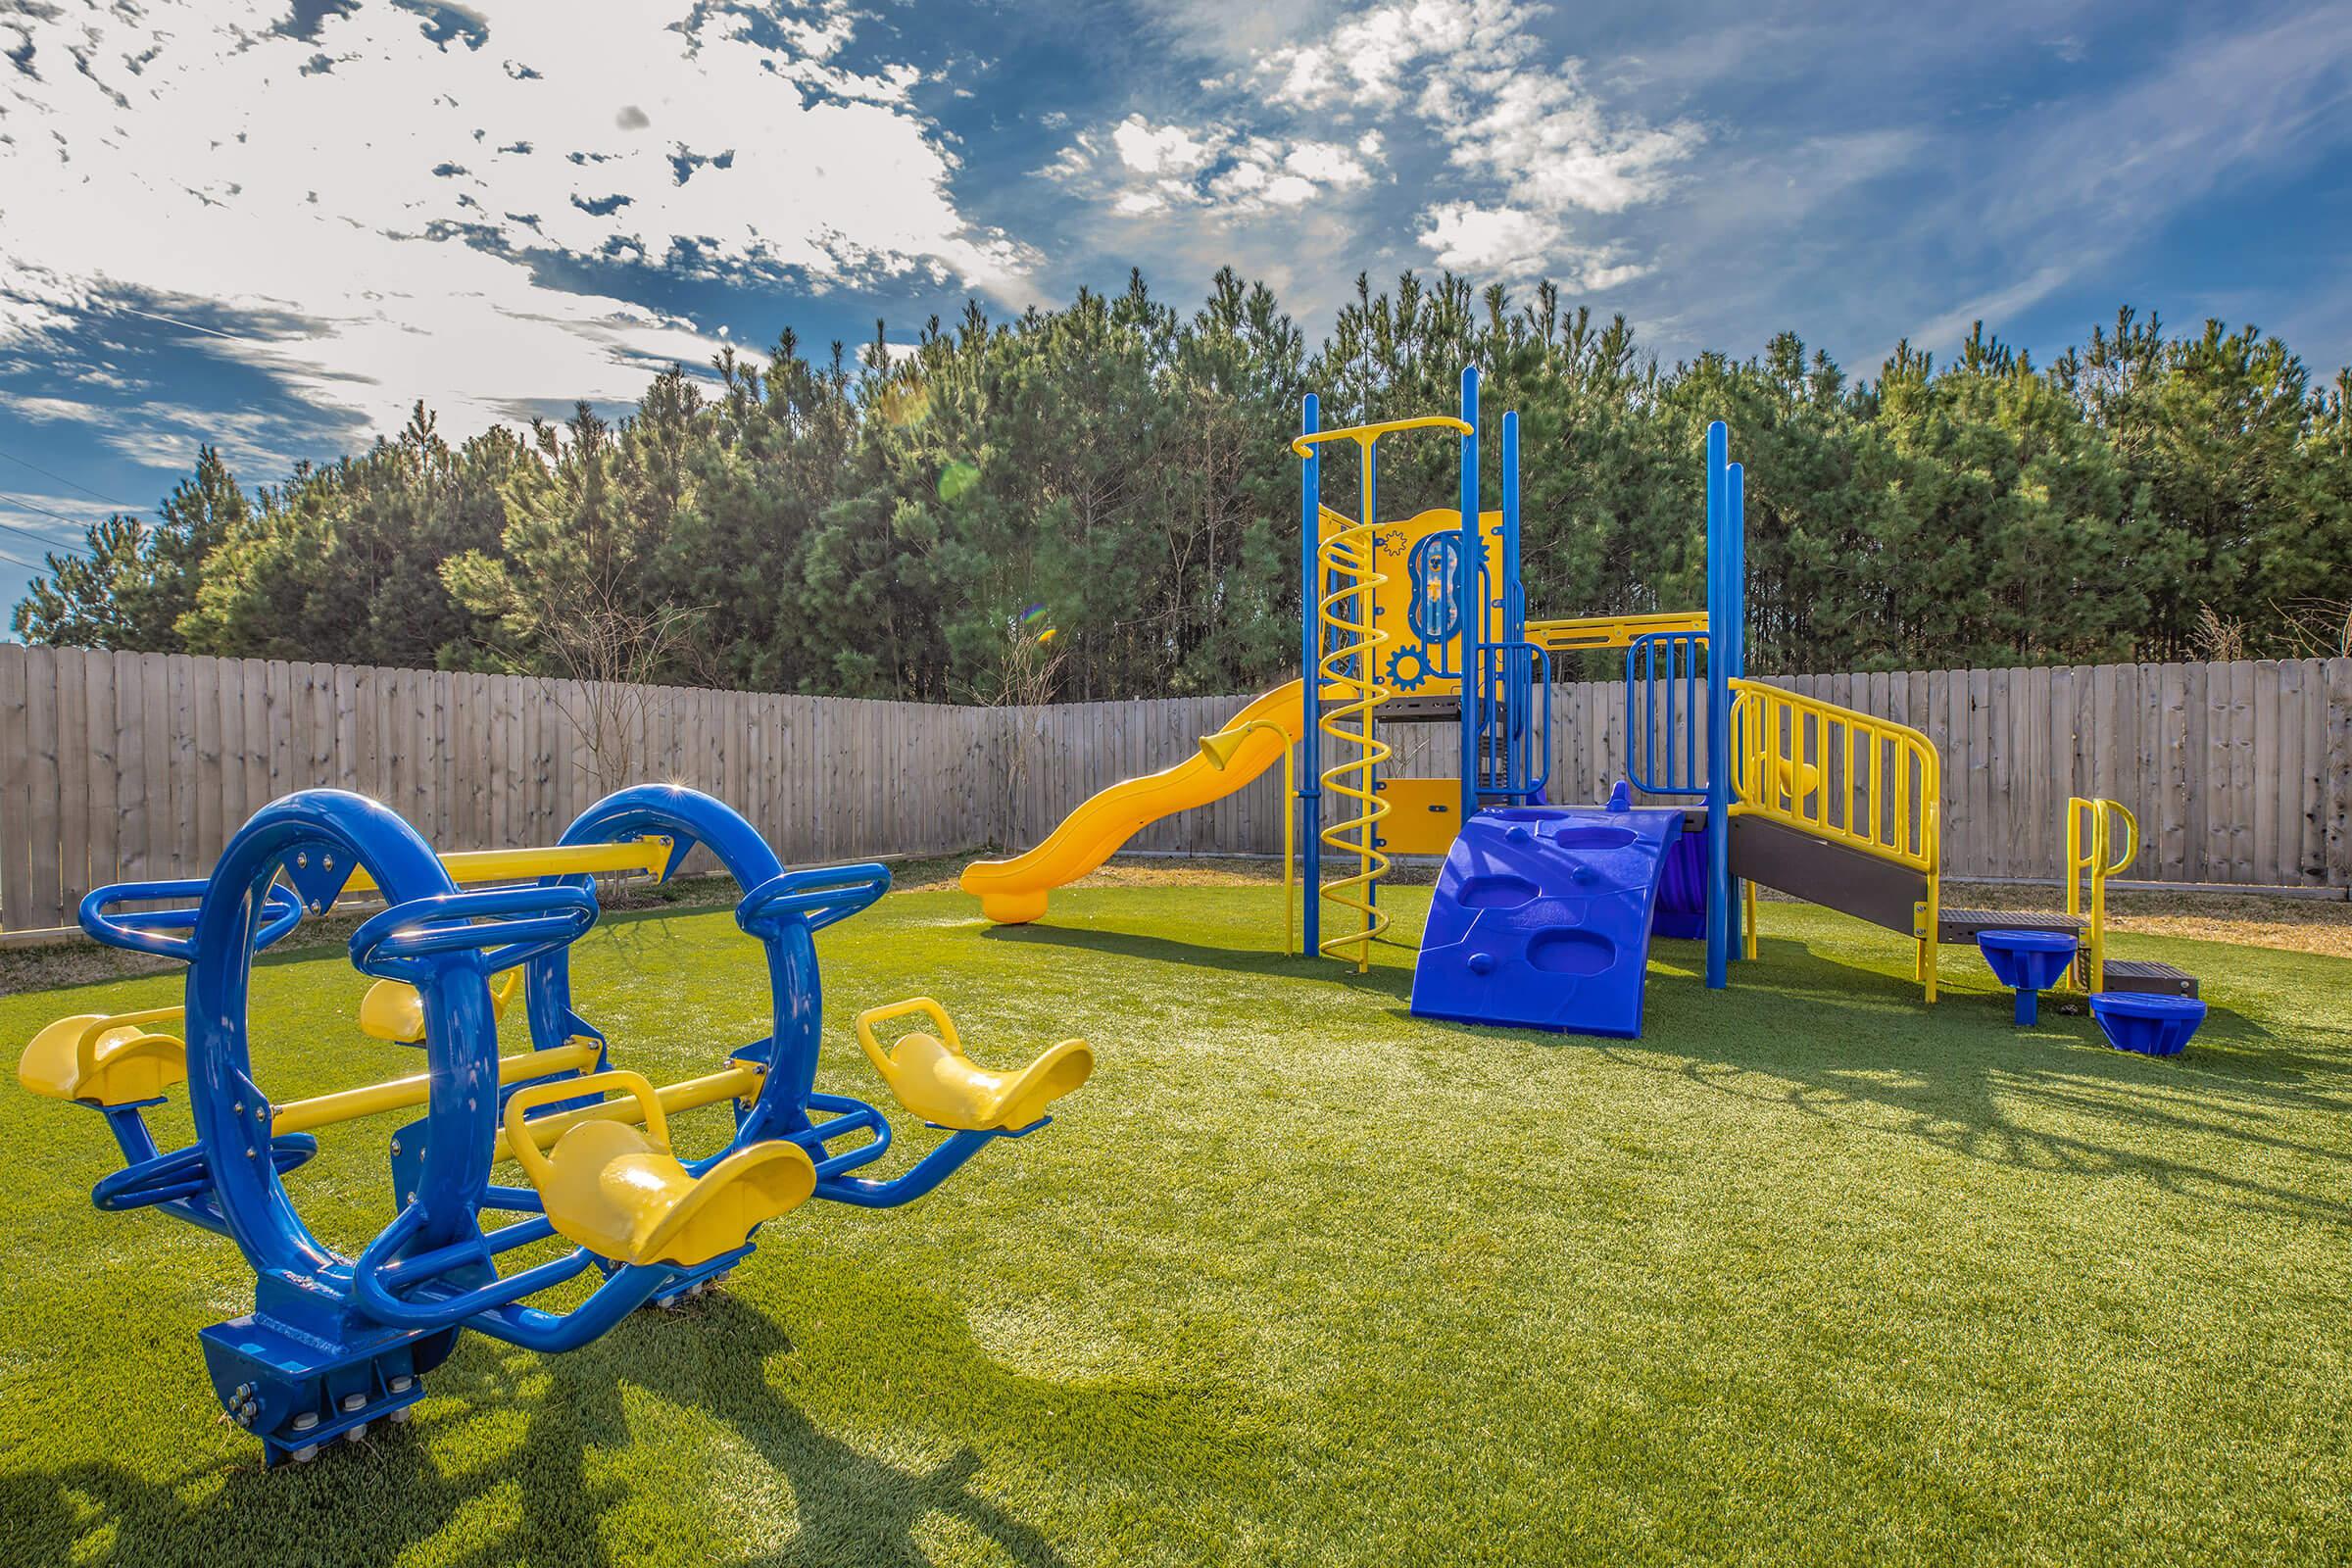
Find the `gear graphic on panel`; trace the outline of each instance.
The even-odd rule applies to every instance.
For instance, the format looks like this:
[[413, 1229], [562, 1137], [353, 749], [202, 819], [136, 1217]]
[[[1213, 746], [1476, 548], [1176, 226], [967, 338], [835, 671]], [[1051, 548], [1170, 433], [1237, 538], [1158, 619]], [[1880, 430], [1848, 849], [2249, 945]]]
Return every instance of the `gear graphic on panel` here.
[[1376, 548], [1381, 551], [1400, 554], [1405, 548], [1405, 537], [1400, 530], [1375, 535]]
[[1390, 658], [1388, 671], [1391, 686], [1396, 691], [1408, 692], [1418, 689], [1430, 675], [1430, 667], [1424, 652], [1419, 645], [1407, 645], [1397, 649]]

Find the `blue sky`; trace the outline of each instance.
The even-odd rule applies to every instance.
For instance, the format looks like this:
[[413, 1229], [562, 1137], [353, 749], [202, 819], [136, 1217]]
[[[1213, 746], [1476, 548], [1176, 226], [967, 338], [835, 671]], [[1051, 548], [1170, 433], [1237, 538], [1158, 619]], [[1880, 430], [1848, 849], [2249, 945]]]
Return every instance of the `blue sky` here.
[[2278, 332], [2323, 373], [2352, 359], [2352, 5], [2192, 6], [1996, 0], [1947, 7], [1397, 0], [1387, 4], [666, 4], [662, 0], [437, 5], [418, 0], [214, 0], [187, 8], [0, 0], [0, 604], [14, 603], [40, 550], [113, 508], [149, 509], [209, 439], [249, 485], [367, 443], [423, 397], [454, 436], [588, 398], [623, 403], [664, 363], [702, 364], [723, 341], [760, 350], [788, 323], [809, 344], [867, 340], [880, 317], [897, 342], [974, 296], [1001, 313], [1120, 283], [1139, 264], [1163, 297], [1192, 300], [1220, 264], [1268, 280], [1312, 332], [1325, 326], [1356, 275], [1453, 266], [1483, 283], [1552, 277], [1669, 360], [1708, 347], [1747, 354], [1786, 327], [1868, 374], [1899, 338], [1947, 353], [1975, 319], [2046, 356], [2130, 302], [2184, 326], [2210, 314]]

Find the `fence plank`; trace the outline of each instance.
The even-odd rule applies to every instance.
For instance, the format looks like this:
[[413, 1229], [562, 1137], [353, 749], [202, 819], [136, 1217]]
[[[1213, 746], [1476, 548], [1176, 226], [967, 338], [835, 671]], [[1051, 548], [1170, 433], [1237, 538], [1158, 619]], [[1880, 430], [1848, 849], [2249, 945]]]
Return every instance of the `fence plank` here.
[[63, 925], [67, 918], [63, 904], [60, 849], [61, 782], [59, 764], [57, 649], [33, 648], [27, 651], [26, 681], [26, 729], [30, 791], [42, 813], [42, 829], [32, 835], [25, 849], [30, 880], [27, 924], [45, 927]]
[[115, 772], [111, 800], [115, 820], [116, 856], [109, 881], [142, 880], [147, 874], [150, 797], [159, 784], [150, 774], [145, 749], [147, 703], [145, 680], [149, 660], [137, 655], [109, 660], [116, 685], [115, 719]]
[[35, 929], [41, 924], [33, 909], [29, 842], [40, 830], [40, 807], [32, 787], [28, 732], [28, 675], [31, 651], [20, 646], [0, 644], [0, 921], [12, 929]]

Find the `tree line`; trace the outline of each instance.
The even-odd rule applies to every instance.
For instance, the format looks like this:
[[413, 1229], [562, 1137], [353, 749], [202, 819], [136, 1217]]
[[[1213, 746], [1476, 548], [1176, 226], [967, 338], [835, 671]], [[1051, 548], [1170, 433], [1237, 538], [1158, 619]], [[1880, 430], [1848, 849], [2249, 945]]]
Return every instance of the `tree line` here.
[[[1744, 361], [1712, 352], [1669, 367], [1642, 350], [1622, 317], [1601, 324], [1544, 284], [1524, 304], [1450, 276], [1357, 291], [1314, 346], [1265, 288], [1224, 271], [1190, 313], [1157, 301], [1143, 282], [996, 321], [976, 304], [895, 354], [883, 342], [810, 358], [788, 329], [765, 362], [722, 351], [709, 378], [662, 372], [630, 413], [444, 440], [425, 407], [372, 449], [248, 490], [210, 448], [150, 519], [119, 514], [87, 530], [86, 557], [52, 556], [13, 618], [25, 640], [92, 647], [498, 670], [919, 700], [1082, 699], [1250, 690], [1296, 669], [1298, 609], [1298, 468], [1288, 448], [1304, 391], [1320, 392], [1325, 425], [1452, 410], [1461, 366], [1482, 367], [1488, 416], [1520, 411], [1526, 599], [1539, 617], [1696, 607], [1704, 603], [1702, 432], [1722, 417], [1746, 472], [1750, 666], [1763, 672], [2339, 653], [2352, 629], [2352, 371], [2319, 384], [2279, 339], [2214, 321], [2179, 336], [2129, 309], [2044, 367], [1977, 328], [1948, 364], [1904, 344], [1866, 381], [1786, 332]], [[1381, 513], [1392, 517], [1455, 499], [1451, 440], [1406, 437], [1382, 449]], [[1345, 450], [1326, 449], [1326, 501], [1352, 512], [1357, 480]], [[1034, 638], [1050, 624], [1054, 656], [1041, 666]]]

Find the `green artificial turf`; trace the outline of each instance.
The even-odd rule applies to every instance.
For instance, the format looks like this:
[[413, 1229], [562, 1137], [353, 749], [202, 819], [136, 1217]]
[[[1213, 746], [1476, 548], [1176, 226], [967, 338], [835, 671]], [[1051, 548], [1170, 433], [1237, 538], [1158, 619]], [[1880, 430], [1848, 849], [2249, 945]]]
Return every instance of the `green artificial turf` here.
[[[820, 939], [830, 1002], [824, 1087], [882, 1098], [846, 1029], [855, 1008], [922, 991], [948, 1004], [976, 1055], [1007, 1065], [1068, 1032], [1095, 1042], [1100, 1070], [1043, 1134], [991, 1148], [935, 1196], [892, 1213], [811, 1204], [771, 1226], [724, 1295], [634, 1317], [588, 1349], [545, 1358], [468, 1336], [408, 1426], [268, 1475], [252, 1440], [218, 1422], [194, 1331], [250, 1307], [251, 1279], [230, 1244], [153, 1213], [99, 1214], [86, 1190], [117, 1161], [96, 1114], [0, 1089], [0, 1132], [14, 1155], [0, 1226], [0, 1562], [778, 1563], [2343, 1562], [2350, 1553], [2352, 961], [2212, 945], [2120, 940], [2118, 956], [2166, 956], [2202, 974], [2215, 1012], [2184, 1058], [2132, 1058], [2054, 1006], [2022, 1033], [1973, 955], [1945, 954], [1946, 1000], [1922, 1007], [1899, 940], [1822, 911], [1767, 905], [1762, 959], [1708, 995], [1692, 945], [1663, 944], [1652, 964], [1646, 1039], [1629, 1044], [1431, 1024], [1407, 1016], [1410, 947], [1384, 947], [1369, 977], [1275, 955], [1281, 894], [1264, 887], [1109, 888], [1057, 894], [1049, 924], [989, 932], [956, 893], [899, 895]], [[685, 1076], [767, 1029], [758, 951], [723, 911], [611, 920], [579, 944], [577, 997], [627, 1065]], [[260, 1075], [277, 1099], [414, 1068], [414, 1054], [360, 1037], [351, 1016], [364, 984], [330, 948], [257, 972]], [[384, 1120], [334, 1130], [290, 1186], [322, 1236], [353, 1250], [388, 1217]], [[49, 1016], [175, 1001], [172, 976], [0, 999], [0, 1039], [21, 1041]], [[1427, 890], [1392, 893], [1400, 935], [1417, 935]], [[716, 1124], [704, 1112], [680, 1142], [708, 1150]]]

